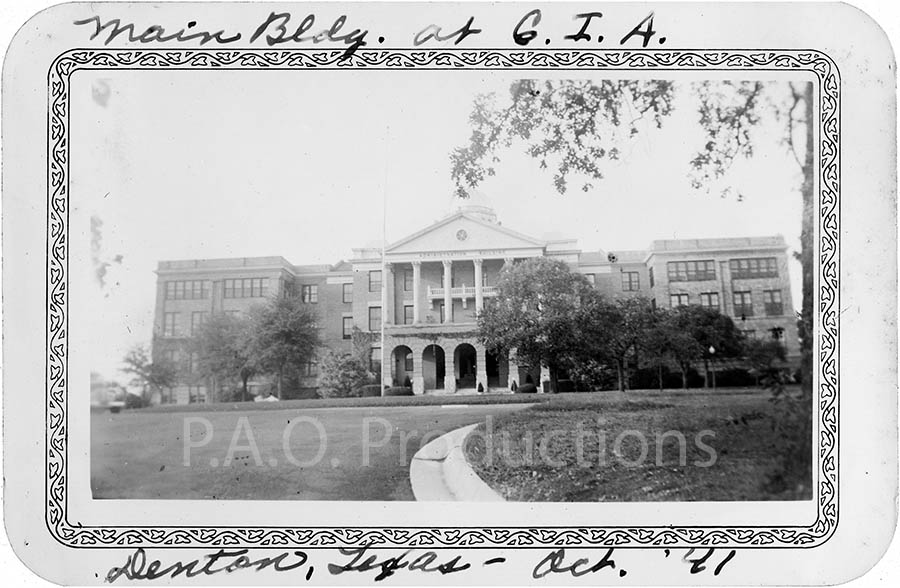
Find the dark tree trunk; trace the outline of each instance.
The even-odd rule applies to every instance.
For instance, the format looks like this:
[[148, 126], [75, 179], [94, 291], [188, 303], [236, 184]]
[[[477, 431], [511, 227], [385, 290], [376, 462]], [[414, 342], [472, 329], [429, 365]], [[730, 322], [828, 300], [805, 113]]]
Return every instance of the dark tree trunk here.
[[616, 361], [618, 388], [619, 392], [624, 391], [624, 382], [622, 361], [618, 359]]
[[709, 388], [710, 386], [709, 384], [710, 378], [709, 361], [706, 359], [704, 359], [704, 388]]
[[802, 168], [803, 180], [801, 191], [803, 206], [803, 213], [801, 234], [802, 298], [801, 318], [798, 328], [801, 345], [801, 354], [802, 384], [804, 393], [811, 395], [812, 385], [813, 287], [814, 253], [814, 173], [814, 144], [813, 85], [807, 82], [803, 95], [805, 106], [806, 136], [805, 155]]
[[248, 385], [249, 375], [242, 375], [242, 401], [246, 402], [248, 394]]
[[657, 369], [659, 391], [662, 392], [664, 391], [663, 374], [663, 368], [662, 364], [658, 364]]
[[277, 396], [279, 400], [282, 400], [282, 391], [283, 371], [283, 367], [280, 367], [278, 372], [277, 381]]
[[549, 371], [550, 385], [550, 391], [555, 394], [559, 392], [558, 385], [558, 370], [554, 367], [548, 366]]
[[683, 390], [686, 390], [688, 386], [687, 385], [687, 370], [685, 364], [680, 364], [682, 379], [682, 386]]

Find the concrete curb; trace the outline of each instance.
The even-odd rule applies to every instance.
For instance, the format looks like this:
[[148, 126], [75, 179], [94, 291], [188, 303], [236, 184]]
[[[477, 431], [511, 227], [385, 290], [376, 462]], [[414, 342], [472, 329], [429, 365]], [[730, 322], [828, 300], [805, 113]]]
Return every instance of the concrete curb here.
[[413, 457], [410, 467], [410, 480], [413, 492], [417, 501], [458, 501], [487, 502], [506, 501], [503, 497], [491, 488], [476, 474], [467, 461], [462, 448], [465, 437], [479, 425], [475, 424], [456, 429], [432, 441], [421, 448]]

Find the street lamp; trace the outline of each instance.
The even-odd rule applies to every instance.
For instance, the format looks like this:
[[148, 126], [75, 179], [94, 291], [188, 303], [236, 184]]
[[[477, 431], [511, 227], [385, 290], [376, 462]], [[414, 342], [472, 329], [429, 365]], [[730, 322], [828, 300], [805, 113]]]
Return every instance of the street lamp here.
[[716, 350], [714, 346], [710, 344], [709, 351], [711, 357], [712, 371], [712, 379], [713, 391], [716, 392], [716, 378], [715, 373], [714, 358]]

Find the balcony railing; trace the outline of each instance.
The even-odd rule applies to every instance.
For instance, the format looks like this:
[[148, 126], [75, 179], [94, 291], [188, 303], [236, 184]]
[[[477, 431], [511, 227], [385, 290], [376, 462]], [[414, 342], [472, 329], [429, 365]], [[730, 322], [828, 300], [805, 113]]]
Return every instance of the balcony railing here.
[[[459, 287], [452, 287], [450, 290], [451, 297], [455, 299], [464, 298], [475, 298], [476, 290], [475, 286], [461, 286]], [[442, 299], [446, 290], [442, 287], [437, 287], [427, 286], [427, 295], [429, 299]], [[482, 289], [483, 296], [488, 297], [496, 296], [498, 292], [496, 286], [483, 286]]]

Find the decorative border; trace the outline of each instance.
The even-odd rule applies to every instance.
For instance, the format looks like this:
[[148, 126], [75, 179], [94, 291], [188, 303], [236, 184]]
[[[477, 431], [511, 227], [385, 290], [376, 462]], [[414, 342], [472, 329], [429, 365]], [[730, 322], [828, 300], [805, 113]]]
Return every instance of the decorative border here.
[[[816, 547], [829, 539], [838, 524], [838, 351], [840, 128], [840, 74], [833, 60], [815, 50], [684, 50], [656, 51], [556, 50], [360, 50], [345, 60], [339, 50], [149, 50], [87, 48], [67, 51], [55, 59], [48, 74], [48, 159], [46, 423], [46, 522], [52, 536], [68, 547], [267, 547], [302, 548], [370, 545], [374, 547], [540, 547], [564, 545], [598, 547]], [[817, 520], [811, 525], [796, 527], [680, 527], [424, 528], [410, 527], [368, 528], [222, 527], [83, 527], [67, 520], [68, 333], [69, 92], [72, 73], [82, 69], [186, 69], [281, 70], [308, 69], [400, 69], [563, 70], [568, 69], [678, 71], [779, 71], [812, 72], [817, 78], [820, 99], [818, 253], [818, 428], [819, 432]]]

